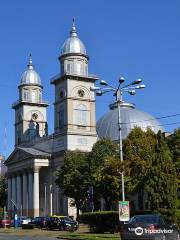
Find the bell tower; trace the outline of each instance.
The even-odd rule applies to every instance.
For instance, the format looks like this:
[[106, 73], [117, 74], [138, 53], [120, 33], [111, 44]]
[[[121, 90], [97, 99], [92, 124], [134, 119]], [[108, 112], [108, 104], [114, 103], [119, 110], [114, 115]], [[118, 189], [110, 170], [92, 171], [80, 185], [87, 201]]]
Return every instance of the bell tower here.
[[60, 74], [51, 79], [53, 80], [50, 82], [55, 85], [55, 104], [54, 102], [55, 110], [54, 108], [55, 116], [54, 128], [55, 133], [62, 137], [64, 142], [64, 145], [67, 150], [75, 150], [77, 149], [87, 151], [91, 150], [92, 145], [96, 142], [97, 138], [96, 130], [95, 107], [95, 98], [94, 93], [89, 90], [94, 84], [98, 77], [88, 74], [88, 64], [89, 58], [86, 52], [86, 49], [83, 43], [78, 37], [77, 31], [76, 29], [74, 19], [71, 30], [69, 38], [67, 38], [63, 45], [61, 49], [61, 53], [59, 57], [60, 65]]
[[42, 101], [42, 92], [43, 88], [40, 77], [36, 71], [34, 70], [34, 66], [32, 62], [32, 58], [30, 54], [29, 61], [27, 66], [27, 70], [23, 73], [21, 79], [19, 87], [18, 85], [19, 91], [19, 99], [11, 107], [15, 110], [15, 146], [32, 142], [36, 138], [44, 136], [48, 134], [48, 130], [46, 112], [47, 106], [50, 104]]

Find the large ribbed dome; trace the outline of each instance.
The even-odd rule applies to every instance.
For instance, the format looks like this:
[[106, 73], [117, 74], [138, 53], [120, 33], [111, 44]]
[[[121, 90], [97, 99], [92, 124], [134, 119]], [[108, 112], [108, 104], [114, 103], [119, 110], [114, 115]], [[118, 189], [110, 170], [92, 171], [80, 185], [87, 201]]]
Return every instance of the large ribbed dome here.
[[[122, 133], [122, 137], [123, 139], [127, 137], [131, 130], [136, 126], [141, 127], [141, 129], [145, 131], [148, 128], [152, 129], [156, 134], [159, 130], [164, 131], [161, 127], [159, 122], [157, 120], [147, 113], [139, 110], [135, 108], [135, 105], [127, 103], [122, 103], [121, 106], [121, 113]], [[101, 117], [97, 123], [97, 133], [99, 138], [109, 138], [113, 140], [113, 141], [117, 141], [119, 139], [118, 122], [118, 109], [116, 105], [114, 104], [115, 105], [111, 105], [110, 111], [107, 113], [102, 117]]]
[[31, 84], [36, 85], [41, 85], [41, 80], [39, 75], [34, 69], [34, 65], [33, 67], [32, 61], [31, 54], [30, 57], [28, 65], [27, 64], [28, 69], [22, 74], [21, 78], [20, 85], [30, 85], [28, 84], [33, 85]]
[[74, 21], [73, 22], [72, 28], [70, 32], [70, 36], [64, 43], [61, 49], [61, 55], [69, 54], [76, 53], [74, 54], [79, 54], [86, 55], [86, 49], [82, 41], [78, 38], [76, 29]]

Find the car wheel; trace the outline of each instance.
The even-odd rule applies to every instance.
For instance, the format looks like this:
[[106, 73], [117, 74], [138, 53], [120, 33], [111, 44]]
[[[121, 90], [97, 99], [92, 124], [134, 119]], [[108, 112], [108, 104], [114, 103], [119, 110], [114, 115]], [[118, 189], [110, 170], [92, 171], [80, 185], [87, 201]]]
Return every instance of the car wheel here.
[[50, 226], [46, 226], [46, 230], [51, 230]]
[[64, 231], [65, 230], [63, 226], [60, 226], [59, 229], [60, 231]]

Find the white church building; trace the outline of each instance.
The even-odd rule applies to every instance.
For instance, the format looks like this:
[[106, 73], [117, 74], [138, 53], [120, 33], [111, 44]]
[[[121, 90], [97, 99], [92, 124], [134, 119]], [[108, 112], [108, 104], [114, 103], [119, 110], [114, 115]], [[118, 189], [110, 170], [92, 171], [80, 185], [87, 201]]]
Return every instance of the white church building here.
[[[91, 151], [93, 145], [97, 140], [97, 133], [99, 137], [109, 137], [116, 142], [118, 135], [118, 115], [116, 107], [111, 107], [110, 111], [101, 118], [97, 124], [97, 132], [96, 132], [95, 103], [95, 95], [90, 89], [98, 78], [97, 76], [89, 74], [88, 69], [88, 64], [89, 58], [84, 45], [78, 37], [75, 25], [73, 23], [69, 38], [63, 44], [59, 58], [60, 66], [60, 73], [52, 78], [51, 81], [55, 88], [54, 111], [54, 133], [48, 136], [47, 109], [49, 103], [43, 100], [43, 86], [40, 77], [34, 67], [31, 56], [30, 56], [26, 71], [23, 73], [18, 87], [19, 91], [19, 99], [12, 106], [15, 111], [15, 147], [13, 151], [6, 161], [6, 165], [8, 169], [8, 209], [13, 210], [15, 204], [19, 214], [30, 216], [41, 216], [59, 214], [76, 216], [76, 209], [70, 205], [71, 199], [67, 198], [55, 184], [56, 172], [63, 163], [64, 152], [68, 150], [74, 150]], [[122, 103], [121, 109], [122, 113], [122, 121], [129, 123], [133, 122], [143, 128], [150, 127], [156, 132], [160, 129], [159, 124], [148, 114], [138, 110], [132, 104]], [[122, 129], [124, 139], [133, 127], [133, 123]], [[151, 119], [142, 123], [141, 119]]]

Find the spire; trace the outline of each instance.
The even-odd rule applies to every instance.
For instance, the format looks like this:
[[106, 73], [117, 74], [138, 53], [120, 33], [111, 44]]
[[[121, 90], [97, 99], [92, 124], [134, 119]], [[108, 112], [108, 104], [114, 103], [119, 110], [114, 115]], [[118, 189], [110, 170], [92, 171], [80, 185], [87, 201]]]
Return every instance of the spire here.
[[75, 25], [75, 18], [73, 18], [72, 29], [71, 27], [70, 36], [73, 37], [77, 37], [77, 33]]
[[33, 69], [32, 57], [31, 52], [29, 56], [29, 61], [27, 65], [28, 69]]

